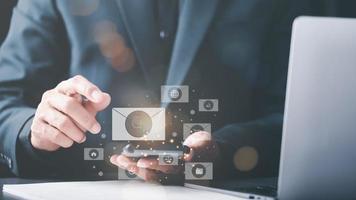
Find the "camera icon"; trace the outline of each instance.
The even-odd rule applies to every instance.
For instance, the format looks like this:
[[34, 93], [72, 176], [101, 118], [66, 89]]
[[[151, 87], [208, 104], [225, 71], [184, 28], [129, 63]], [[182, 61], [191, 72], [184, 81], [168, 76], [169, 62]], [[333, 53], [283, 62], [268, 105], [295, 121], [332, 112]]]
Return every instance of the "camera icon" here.
[[211, 124], [209, 123], [184, 123], [183, 126], [183, 138], [184, 140], [190, 135], [196, 132], [203, 131], [205, 131], [211, 133]]
[[164, 153], [159, 155], [159, 165], [178, 165], [179, 155], [178, 153]]
[[112, 140], [117, 141], [127, 141], [150, 140], [156, 141], [165, 139], [165, 108], [112, 108]]
[[161, 102], [164, 103], [188, 103], [189, 101], [189, 86], [161, 86]]
[[84, 160], [103, 160], [104, 158], [104, 149], [102, 148], [84, 148]]
[[185, 163], [185, 179], [188, 180], [212, 180], [213, 178], [213, 163], [205, 162], [194, 163], [192, 162], [189, 162]]
[[140, 178], [135, 174], [125, 169], [118, 168], [118, 179], [121, 180], [139, 180]]
[[200, 99], [199, 102], [199, 111], [204, 112], [218, 112], [219, 108], [219, 100], [217, 99]]

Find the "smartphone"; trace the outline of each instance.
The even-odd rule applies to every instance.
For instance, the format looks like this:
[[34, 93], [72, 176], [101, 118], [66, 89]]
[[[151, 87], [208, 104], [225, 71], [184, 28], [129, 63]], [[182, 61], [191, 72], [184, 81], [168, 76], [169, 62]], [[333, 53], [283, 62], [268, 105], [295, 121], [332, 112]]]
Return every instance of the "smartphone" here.
[[[127, 145], [123, 147], [122, 154], [123, 155], [132, 159], [136, 161], [140, 159], [141, 158], [157, 158], [159, 161], [160, 165], [178, 165], [182, 159], [184, 154], [184, 151], [180, 149], [176, 150], [169, 145], [160, 146], [160, 148], [158, 149], [149, 148], [149, 149], [144, 148], [144, 149], [137, 147], [132, 144], [127, 144]], [[165, 147], [165, 151], [163, 147]]]

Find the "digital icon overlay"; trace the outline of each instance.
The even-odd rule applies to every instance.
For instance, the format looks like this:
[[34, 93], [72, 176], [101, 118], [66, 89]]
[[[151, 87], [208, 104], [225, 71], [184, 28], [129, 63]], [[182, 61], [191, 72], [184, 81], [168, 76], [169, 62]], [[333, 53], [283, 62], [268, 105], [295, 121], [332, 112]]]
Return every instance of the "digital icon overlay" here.
[[189, 162], [185, 163], [185, 179], [188, 180], [212, 180], [213, 178], [213, 163], [205, 162]]
[[179, 156], [178, 153], [164, 153], [159, 155], [159, 165], [178, 165]]
[[189, 101], [189, 86], [170, 86], [164, 85], [166, 86], [161, 86], [161, 102], [164, 103], [188, 103]]
[[156, 141], [165, 139], [165, 108], [112, 108], [112, 141], [134, 141], [143, 140], [141, 141], [149, 140]]
[[124, 169], [118, 168], [118, 179], [121, 180], [139, 180], [140, 178], [134, 173]]
[[104, 158], [104, 149], [102, 148], [84, 148], [84, 160], [103, 160]]
[[219, 110], [219, 100], [217, 99], [200, 99], [199, 102], [199, 111], [202, 112], [218, 112]]
[[205, 131], [211, 133], [211, 124], [209, 123], [184, 123], [183, 126], [183, 138], [184, 140], [190, 135], [196, 132], [201, 131]]
[[[159, 165], [182, 165], [183, 151], [179, 150], [179, 144], [181, 143], [192, 134], [201, 131], [212, 133], [212, 125], [219, 109], [219, 100], [215, 97], [207, 97], [206, 95], [202, 98], [199, 91], [186, 85], [161, 85], [161, 99], [154, 98], [154, 102], [145, 92], [145, 101], [139, 104], [130, 102], [126, 105], [122, 105], [112, 108], [112, 121], [111, 143], [117, 145], [109, 149], [103, 142], [99, 143], [97, 148], [84, 148], [84, 160], [93, 161], [106, 159], [108, 155], [121, 154], [133, 158], [138, 159], [142, 157], [152, 157], [157, 158]], [[184, 163], [185, 169], [185, 176], [186, 180], [211, 180], [213, 177], [213, 163], [205, 162], [191, 162]], [[118, 178], [124, 180], [133, 180], [140, 179], [137, 175], [127, 170], [118, 168]], [[119, 150], [121, 144], [131, 144], [131, 150], [123, 152]], [[109, 132], [104, 132], [99, 136], [103, 140], [108, 140], [110, 136]], [[158, 148], [149, 145], [159, 142], [154, 144], [171, 145], [172, 147], [167, 149], [163, 146]], [[161, 107], [148, 107], [154, 105], [159, 105], [159, 100], [161, 100]], [[97, 171], [98, 176], [104, 176], [103, 171]], [[166, 128], [169, 135], [170, 136], [166, 136]]]

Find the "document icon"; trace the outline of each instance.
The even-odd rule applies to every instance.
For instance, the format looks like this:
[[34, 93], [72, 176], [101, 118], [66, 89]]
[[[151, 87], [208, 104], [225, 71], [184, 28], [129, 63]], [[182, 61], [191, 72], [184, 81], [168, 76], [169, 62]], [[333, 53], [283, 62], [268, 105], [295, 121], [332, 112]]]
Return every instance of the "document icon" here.
[[149, 140], [155, 140], [153, 141], [161, 140], [165, 140], [165, 108], [112, 108], [112, 140], [117, 141], [126, 141]]
[[205, 162], [201, 162], [197, 163], [187, 162], [185, 165], [185, 179], [188, 180], [212, 180], [213, 178], [213, 163]]

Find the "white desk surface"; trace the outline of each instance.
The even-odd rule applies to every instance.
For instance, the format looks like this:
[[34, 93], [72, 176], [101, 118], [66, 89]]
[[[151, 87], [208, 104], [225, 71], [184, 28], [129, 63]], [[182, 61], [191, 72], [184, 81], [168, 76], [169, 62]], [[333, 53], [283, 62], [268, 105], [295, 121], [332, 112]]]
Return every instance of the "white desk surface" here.
[[31, 200], [45, 200], [49, 199], [54, 200], [75, 200], [81, 199], [90, 200], [96, 200], [100, 199], [111, 200], [134, 200], [138, 199], [151, 200], [180, 200], [184, 199], [205, 200], [239, 200], [243, 198], [231, 196], [224, 194], [201, 190], [192, 189], [180, 186], [165, 186], [137, 181], [97, 181], [95, 182], [65, 182], [43, 183], [12, 185], [4, 185], [3, 191], [14, 196]]

